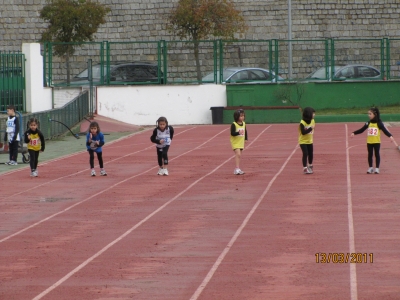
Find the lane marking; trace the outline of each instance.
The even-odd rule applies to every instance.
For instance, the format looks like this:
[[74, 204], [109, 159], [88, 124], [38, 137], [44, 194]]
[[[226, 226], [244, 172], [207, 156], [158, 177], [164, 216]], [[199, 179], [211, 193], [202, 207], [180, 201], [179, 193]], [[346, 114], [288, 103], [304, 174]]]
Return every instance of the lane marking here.
[[280, 169], [271, 180], [266, 188], [255, 204], [229, 242], [217, 259], [216, 261], [200, 285], [194, 293], [190, 299], [191, 300], [196, 300], [200, 295], [209, 282], [231, 248], [254, 213], [270, 189], [272, 185], [276, 179], [281, 173], [284, 169], [291, 158], [299, 147], [297, 144], [295, 148], [286, 160]]
[[[207, 177], [212, 174], [225, 164], [234, 158], [236, 156], [232, 156], [221, 164], [205, 175], [195, 181], [167, 202], [151, 213], [123, 234], [113, 241], [107, 245], [95, 254], [82, 263], [58, 281], [41, 293], [31, 300], [39, 300], [53, 290], [63, 283], [76, 273], [87, 265], [96, 258], [106, 251], [111, 247], [120, 241], [136, 229], [170, 204], [194, 186], [203, 179]], [[262, 133], [272, 126], [271, 124], [261, 132], [249, 145], [249, 147], [257, 140]], [[224, 131], [228, 129], [224, 129], [223, 131], [218, 134], [218, 135]]]
[[[43, 162], [39, 163], [39, 167], [47, 164], [68, 158], [87, 152], [87, 150], [84, 150], [73, 153], [74, 154], [69, 154], [59, 157], [43, 161]], [[124, 136], [110, 142], [107, 142], [104, 147], [107, 147], [117, 142], [119, 142], [132, 137], [133, 136], [141, 134], [148, 131], [149, 130], [144, 130], [142, 131], [133, 133], [126, 136]], [[15, 170], [7, 171], [0, 173], [0, 177], [3, 176], [26, 170], [26, 169], [30, 168], [29, 164], [25, 167], [19, 168]], [[196, 126], [194, 127], [193, 127], [178, 133], [175, 135], [178, 135], [187, 131], [190, 130], [197, 128], [197, 126]]]
[[[30, 191], [49, 184], [59, 180], [74, 176], [81, 173], [88, 171], [88, 169], [86, 168], [82, 170], [68, 175], [57, 178], [53, 180], [47, 181], [41, 184], [37, 185], [34, 186], [27, 189], [11, 195], [0, 198], [0, 200], [4, 200]], [[151, 146], [145, 148], [137, 151], [129, 153], [123, 156], [118, 157], [103, 163], [105, 165], [110, 163], [124, 158], [152, 148], [156, 146], [155, 145], [151, 145]], [[75, 155], [87, 152], [88, 151], [84, 150], [83, 151], [58, 159], [50, 162], [52, 162], [64, 159], [64, 158], [71, 157]], [[176, 134], [177, 135], [184, 133], [184, 132], [195, 128], [197, 127], [192, 128]], [[41, 164], [42, 165], [48, 164], [46, 163], [48, 162]], [[14, 171], [16, 171], [23, 170], [21, 169], [17, 170]], [[98, 167], [97, 163], [95, 166]], [[112, 143], [111, 141], [110, 144]], [[22, 168], [25, 169], [27, 168]], [[9, 174], [11, 173], [6, 173]]]
[[[134, 175], [115, 184], [89, 197], [70, 206], [60, 211], [33, 224], [21, 230], [2, 239], [0, 239], [0, 243], [1, 243], [32, 228], [61, 214], [97, 196], [123, 183], [129, 180], [147, 173], [154, 169], [158, 168], [160, 166], [156, 166], [151, 168], [141, 173]], [[223, 132], [227, 130], [228, 129], [224, 129], [224, 130], [215, 135], [197, 147], [184, 153], [179, 155], [172, 159], [170, 159], [170, 161], [174, 160], [195, 150], [199, 147], [210, 141]]]
[[[346, 145], [346, 149], [347, 181], [347, 198], [348, 216], [349, 238], [349, 245], [350, 253], [356, 253], [355, 248], [354, 225], [353, 221], [352, 202], [352, 192], [351, 181], [350, 166], [350, 162], [349, 149], [353, 147], [349, 147], [348, 134], [348, 127], [345, 123]], [[350, 262], [350, 286], [351, 300], [358, 300], [357, 287], [356, 264]]]

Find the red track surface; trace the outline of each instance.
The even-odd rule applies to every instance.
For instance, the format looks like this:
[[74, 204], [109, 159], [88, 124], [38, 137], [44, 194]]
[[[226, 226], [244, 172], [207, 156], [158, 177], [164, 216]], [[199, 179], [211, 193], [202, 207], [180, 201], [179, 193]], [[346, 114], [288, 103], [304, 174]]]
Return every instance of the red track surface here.
[[[381, 158], [381, 175], [367, 175], [366, 138], [360, 135], [348, 141], [348, 165], [345, 143], [350, 132], [359, 128], [361, 124], [346, 124], [318, 124], [314, 139], [314, 175], [302, 175], [301, 152], [297, 147], [297, 125], [248, 125], [250, 139], [242, 156], [243, 177], [233, 175], [234, 162], [229, 143], [229, 125], [177, 127], [170, 153], [170, 176], [157, 176], [156, 151], [149, 141], [150, 130], [104, 146], [105, 167], [109, 176], [91, 178], [89, 173], [87, 153], [81, 153], [42, 165], [38, 178], [30, 178], [26, 169], [0, 176], [2, 191], [0, 198], [0, 299], [239, 299], [400, 299], [400, 252], [399, 153], [386, 137], [382, 137]], [[351, 253], [367, 253], [368, 263], [316, 263], [316, 253]], [[389, 128], [393, 135], [400, 138], [400, 128]]]

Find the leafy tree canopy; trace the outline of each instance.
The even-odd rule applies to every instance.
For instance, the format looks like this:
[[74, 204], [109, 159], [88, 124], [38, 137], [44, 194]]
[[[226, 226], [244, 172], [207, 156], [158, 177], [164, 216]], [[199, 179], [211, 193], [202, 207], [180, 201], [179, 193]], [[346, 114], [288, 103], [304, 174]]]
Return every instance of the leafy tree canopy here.
[[211, 36], [227, 39], [233, 39], [235, 33], [243, 34], [247, 29], [244, 19], [231, 1], [227, 0], [179, 0], [177, 7], [170, 13], [168, 20], [169, 21], [168, 28], [171, 32], [173, 32], [182, 39], [189, 38], [196, 41], [197, 40], [207, 39]]
[[[49, 25], [42, 35], [41, 42], [56, 42], [67, 43], [76, 42], [93, 41], [94, 35], [97, 31], [100, 25], [106, 23], [106, 16], [111, 10], [110, 8], [90, 0], [47, 0], [47, 4], [40, 12], [40, 17], [49, 23]], [[60, 55], [64, 55], [73, 54], [74, 50], [73, 47], [59, 47], [56, 51]]]

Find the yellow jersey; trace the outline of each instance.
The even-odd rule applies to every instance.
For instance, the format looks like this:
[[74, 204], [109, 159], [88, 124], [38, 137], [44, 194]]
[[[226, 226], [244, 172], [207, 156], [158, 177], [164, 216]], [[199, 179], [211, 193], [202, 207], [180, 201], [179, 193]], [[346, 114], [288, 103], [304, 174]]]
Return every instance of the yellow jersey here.
[[301, 132], [301, 129], [299, 124], [298, 128], [299, 136], [298, 140], [299, 144], [313, 144], [313, 135], [315, 127], [315, 122], [313, 118], [309, 124], [308, 124], [303, 120], [301, 120], [300, 124], [302, 124], [303, 124], [305, 129], [309, 129], [312, 126], [314, 126], [314, 129], [310, 132], [307, 134], [303, 135]]
[[232, 135], [231, 134], [230, 139], [231, 145], [233, 150], [238, 149], [244, 149], [246, 126], [244, 121], [241, 125], [237, 124], [239, 123], [233, 122], [233, 124], [235, 127], [235, 132], [237, 132], [239, 134], [234, 136]]
[[380, 131], [381, 131], [378, 126], [378, 123], [372, 123], [370, 121], [367, 130], [367, 142], [368, 144], [372, 144], [381, 143], [380, 136]]

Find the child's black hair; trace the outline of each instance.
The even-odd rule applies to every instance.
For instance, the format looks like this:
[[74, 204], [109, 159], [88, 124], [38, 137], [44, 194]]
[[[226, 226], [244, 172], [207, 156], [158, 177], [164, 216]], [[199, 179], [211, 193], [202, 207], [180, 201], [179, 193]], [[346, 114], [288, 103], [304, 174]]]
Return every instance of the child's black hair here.
[[156, 122], [156, 127], [158, 127], [160, 122], [165, 122], [167, 127], [168, 127], [168, 123], [167, 118], [162, 116], [163, 117], [159, 117]]
[[36, 117], [33, 117], [29, 119], [27, 123], [27, 129], [31, 128], [30, 127], [31, 122], [32, 123], [36, 123], [37, 125], [37, 129], [39, 129], [40, 125], [40, 123]]
[[233, 117], [234, 117], [234, 121], [237, 122], [238, 122], [241, 114], [245, 115], [245, 113], [243, 109], [239, 109], [235, 111]]
[[374, 121], [378, 122], [382, 120], [380, 118], [380, 113], [378, 108], [376, 107], [371, 107], [370, 110], [374, 115], [374, 118], [370, 121]]
[[90, 133], [90, 128], [92, 128], [96, 127], [97, 129], [97, 133], [101, 132], [99, 124], [96, 122], [91, 122], [90, 124], [89, 131]]
[[313, 120], [313, 115], [315, 112], [315, 110], [311, 107], [307, 107], [303, 109], [302, 119], [308, 124], [311, 123], [312, 118]]
[[14, 105], [8, 105], [7, 107], [7, 111], [8, 109], [13, 110], [14, 110], [15, 113], [16, 109]]

